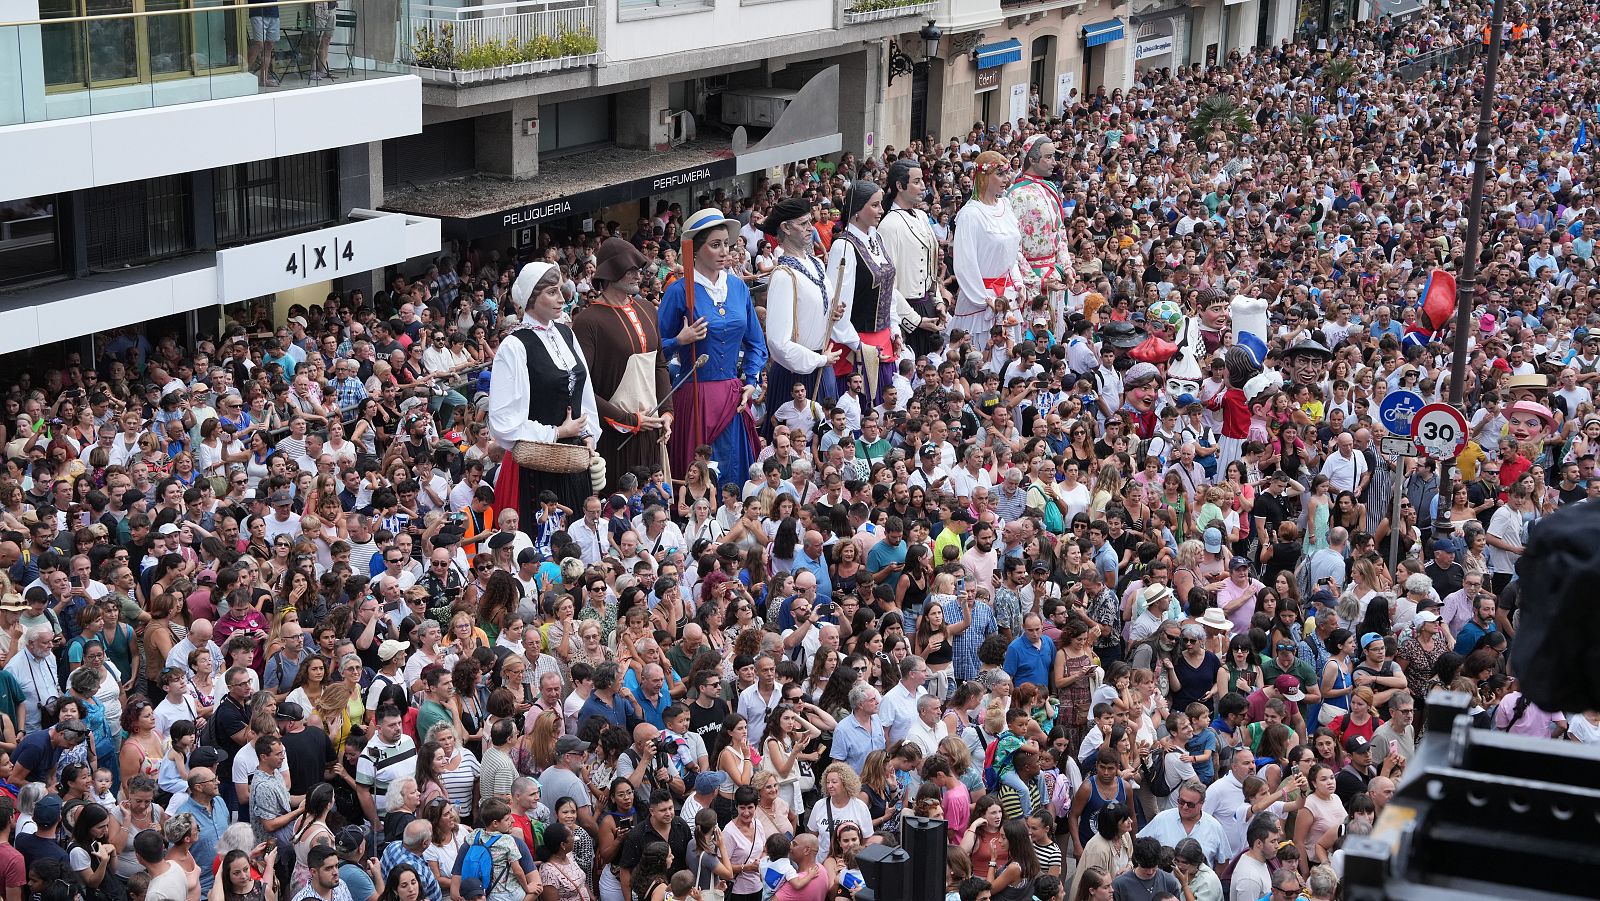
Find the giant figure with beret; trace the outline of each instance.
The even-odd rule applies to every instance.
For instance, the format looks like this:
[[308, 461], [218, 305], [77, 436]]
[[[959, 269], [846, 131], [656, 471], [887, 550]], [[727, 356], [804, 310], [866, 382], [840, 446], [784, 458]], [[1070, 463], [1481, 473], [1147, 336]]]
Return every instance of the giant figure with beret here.
[[[726, 270], [739, 222], [710, 207], [686, 219], [682, 232], [692, 251], [691, 272], [668, 287], [663, 295], [658, 316], [663, 351], [678, 362], [678, 377], [690, 380], [679, 392], [675, 408], [677, 415], [669, 443], [673, 471], [686, 473], [699, 445], [709, 445], [720, 482], [744, 480], [757, 455], [755, 423], [750, 408], [768, 358], [765, 336], [747, 286]], [[697, 357], [706, 356], [705, 364], [695, 369]]]
[[778, 265], [768, 281], [766, 335], [771, 365], [768, 372], [768, 396], [780, 403], [790, 396], [794, 383], [803, 383], [811, 399], [835, 399], [838, 395], [833, 364], [843, 355], [842, 344], [854, 337], [844, 319], [846, 303], [842, 297], [830, 302], [831, 288], [826, 264], [811, 253], [812, 232], [811, 205], [801, 198], [787, 197], [779, 201], [760, 225], [762, 231], [776, 238], [780, 249]]
[[664, 462], [664, 448], [670, 436], [673, 419], [668, 363], [661, 349], [656, 306], [640, 297], [641, 269], [649, 261], [630, 241], [614, 236], [603, 242], [597, 252], [593, 282], [602, 295], [573, 316], [572, 329], [589, 363], [591, 381], [602, 428], [597, 448], [613, 481], [632, 469]]

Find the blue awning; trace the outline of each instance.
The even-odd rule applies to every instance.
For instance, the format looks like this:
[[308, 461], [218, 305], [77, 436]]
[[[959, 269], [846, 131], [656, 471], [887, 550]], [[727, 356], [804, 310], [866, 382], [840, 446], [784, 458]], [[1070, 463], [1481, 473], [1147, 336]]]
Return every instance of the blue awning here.
[[1098, 46], [1122, 39], [1124, 35], [1124, 25], [1118, 18], [1084, 26], [1082, 30], [1085, 48]]
[[1019, 39], [1009, 39], [1004, 41], [979, 45], [975, 50], [978, 70], [996, 68], [1009, 63], [1020, 61], [1022, 57], [1022, 47]]

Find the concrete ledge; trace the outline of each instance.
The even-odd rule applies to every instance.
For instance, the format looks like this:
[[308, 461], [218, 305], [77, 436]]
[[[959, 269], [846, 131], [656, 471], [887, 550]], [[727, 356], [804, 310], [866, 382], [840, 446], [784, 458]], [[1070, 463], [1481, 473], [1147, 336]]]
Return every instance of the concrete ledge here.
[[628, 22], [712, 12], [716, 5], [708, 0], [683, 0], [683, 2], [667, 3], [659, 5], [618, 6], [617, 22]]

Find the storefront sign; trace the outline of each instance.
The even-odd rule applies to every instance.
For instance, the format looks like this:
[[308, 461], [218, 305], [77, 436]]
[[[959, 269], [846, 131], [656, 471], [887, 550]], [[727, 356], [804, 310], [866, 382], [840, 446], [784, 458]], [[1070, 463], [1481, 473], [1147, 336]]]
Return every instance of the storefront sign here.
[[1011, 86], [1009, 109], [1010, 118], [1013, 123], [1027, 118], [1028, 114], [1029, 86], [1025, 83]]
[[527, 242], [521, 239], [529, 227], [580, 216], [584, 217], [604, 207], [673, 192], [737, 175], [737, 160], [731, 157], [604, 186], [562, 197], [552, 198], [510, 209], [469, 218], [443, 218], [443, 233], [449, 237], [470, 239], [498, 234], [514, 228], [520, 245], [525, 246], [532, 244], [531, 231]]
[[221, 303], [232, 303], [288, 289], [372, 271], [407, 260], [404, 215], [386, 215], [310, 232], [219, 251], [216, 257], [219, 297]]
[[1175, 44], [1173, 35], [1166, 35], [1139, 42], [1135, 45], [1135, 62], [1171, 53]]
[[1000, 84], [1000, 69], [995, 68], [986, 70], [979, 70], [975, 77], [975, 92], [982, 92], [997, 89]]

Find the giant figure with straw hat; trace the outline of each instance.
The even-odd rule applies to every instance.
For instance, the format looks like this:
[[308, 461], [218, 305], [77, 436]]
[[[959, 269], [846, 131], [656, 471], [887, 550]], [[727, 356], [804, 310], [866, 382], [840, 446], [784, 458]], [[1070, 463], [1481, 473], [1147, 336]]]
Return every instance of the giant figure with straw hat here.
[[845, 300], [833, 297], [826, 264], [811, 253], [812, 221], [810, 204], [801, 198], [787, 197], [779, 201], [760, 225], [762, 231], [777, 238], [781, 256], [768, 284], [766, 334], [771, 364], [768, 373], [768, 397], [782, 399], [790, 396], [794, 383], [803, 384], [812, 399], [835, 399], [838, 395], [833, 367], [843, 353], [841, 346], [830, 347], [830, 341], [842, 343], [853, 337], [844, 318]]
[[[742, 280], [729, 274], [726, 268], [739, 223], [713, 208], [698, 211], [684, 222], [683, 231], [691, 272], [673, 283], [663, 294], [658, 317], [663, 352], [678, 360], [678, 377], [689, 379], [675, 397], [676, 418], [669, 443], [673, 471], [686, 472], [698, 446], [709, 445], [719, 481], [739, 482], [746, 477], [757, 453], [755, 423], [749, 407], [759, 387], [768, 356], [765, 337], [749, 291]], [[704, 365], [695, 365], [700, 356], [706, 357]]]
[[559, 267], [539, 261], [524, 266], [511, 288], [512, 301], [523, 311], [515, 329], [501, 342], [491, 369], [488, 418], [489, 435], [507, 452], [495, 483], [495, 509], [516, 508], [525, 522], [533, 522], [541, 491], [551, 490], [562, 504], [578, 510], [585, 498], [605, 485], [605, 463], [593, 450], [601, 430], [589, 368], [571, 329], [558, 321], [565, 303]]
[[[630, 241], [615, 236], [603, 242], [597, 252], [593, 283], [601, 292], [601, 297], [574, 314], [572, 328], [588, 362], [602, 429], [597, 448], [613, 481], [627, 471], [664, 463], [674, 417], [667, 357], [662, 353], [656, 306], [640, 297], [641, 270], [649, 261]], [[642, 485], [648, 474], [639, 478]]]

